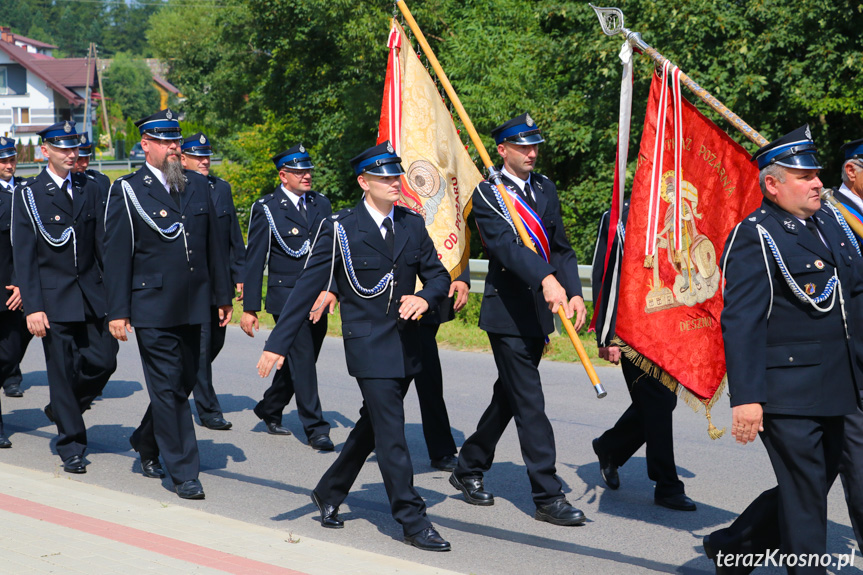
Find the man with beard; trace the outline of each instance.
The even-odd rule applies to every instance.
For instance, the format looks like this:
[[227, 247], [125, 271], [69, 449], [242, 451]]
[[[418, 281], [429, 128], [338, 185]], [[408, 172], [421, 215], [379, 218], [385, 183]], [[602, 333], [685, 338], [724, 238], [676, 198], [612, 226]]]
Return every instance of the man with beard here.
[[[332, 212], [329, 199], [312, 190], [312, 172], [314, 166], [303, 144], [298, 144], [272, 158], [282, 184], [272, 193], [268, 194], [253, 204], [249, 224], [249, 247], [244, 279], [248, 295], [245, 299], [241, 327], [251, 338], [258, 329], [257, 313], [261, 310], [262, 278], [266, 268], [268, 273], [266, 303], [266, 310], [278, 321], [285, 303], [304, 268], [309, 250], [323, 221], [328, 219]], [[331, 451], [335, 448], [329, 437], [330, 425], [323, 417], [318, 391], [316, 361], [327, 332], [326, 306], [316, 305], [317, 311], [299, 326], [297, 335], [284, 366], [276, 372], [271, 385], [254, 408], [254, 413], [264, 422], [268, 433], [275, 435], [290, 435], [290, 431], [282, 425], [283, 410], [296, 394], [297, 411], [310, 447], [320, 451]]]
[[102, 274], [97, 262], [97, 229], [100, 192], [97, 185], [83, 175], [71, 173], [78, 156], [79, 138], [73, 120], [55, 124], [38, 133], [42, 138], [41, 150], [49, 164], [38, 176], [22, 181], [16, 186], [12, 228], [13, 261], [29, 332], [43, 341], [51, 401], [45, 409], [46, 416], [57, 425], [58, 436], [56, 448], [67, 473], [86, 473], [83, 457], [87, 446], [87, 436], [82, 414], [101, 392], [116, 367], [116, 344], [106, 329], [105, 318], [107, 310]]
[[[0, 272], [2, 279], [0, 286], [6, 286], [8, 300], [4, 302], [0, 299], [0, 314], [4, 319], [0, 320], [0, 350], [2, 354], [0, 358], [0, 380], [6, 396], [11, 397], [24, 397], [21, 388], [22, 376], [19, 363], [32, 336], [27, 329], [20, 307], [20, 292], [16, 286], [11, 285], [13, 275], [12, 250], [9, 236], [11, 229], [11, 212], [12, 195], [16, 184], [15, 175], [17, 164], [17, 153], [14, 139], [0, 137], [0, 235], [0, 243], [3, 247], [0, 251]], [[2, 434], [2, 422], [0, 422], [0, 447], [12, 446]], [[8, 316], [3, 312], [17, 312]]]
[[206, 178], [196, 173], [184, 172], [180, 160], [181, 130], [174, 112], [167, 109], [136, 122], [146, 162], [137, 172], [117, 179], [111, 187], [106, 209], [105, 274], [108, 291], [110, 332], [119, 341], [126, 341], [134, 326], [151, 403], [139, 427], [131, 434], [130, 443], [140, 454], [143, 473], [148, 477], [160, 478], [165, 475], [157, 457], [161, 454], [180, 498], [204, 499], [204, 492], [199, 479], [199, 456], [188, 397], [196, 382], [201, 347], [201, 325], [209, 320], [211, 300], [218, 304], [220, 325], [227, 325], [231, 316], [230, 282], [218, 242], [216, 216]]
[[[6, 298], [0, 300], [0, 380], [12, 381], [15, 371], [20, 376], [19, 364], [32, 336], [27, 329], [26, 322], [21, 309], [20, 289], [14, 284], [14, 275], [11, 240], [12, 203], [14, 188], [14, 175], [17, 157], [14, 139], [0, 137], [0, 282], [0, 286], [5, 286]], [[9, 448], [12, 444], [5, 435], [1, 412], [0, 414], [0, 448]], [[5, 387], [7, 396], [20, 397], [24, 393], [10, 393], [10, 387]]]
[[[210, 159], [212, 148], [208, 139], [203, 133], [199, 132], [183, 140], [181, 159], [183, 168], [207, 177], [207, 186], [217, 215], [219, 247], [232, 282], [241, 298], [243, 287], [241, 276], [245, 260], [245, 245], [238, 221], [230, 184], [225, 181], [210, 174]], [[212, 301], [209, 322], [202, 324], [201, 355], [196, 384], [193, 392], [196, 408], [202, 425], [213, 430], [228, 430], [233, 425], [225, 419], [213, 386], [212, 363], [224, 345], [227, 327], [219, 325], [218, 308]]]

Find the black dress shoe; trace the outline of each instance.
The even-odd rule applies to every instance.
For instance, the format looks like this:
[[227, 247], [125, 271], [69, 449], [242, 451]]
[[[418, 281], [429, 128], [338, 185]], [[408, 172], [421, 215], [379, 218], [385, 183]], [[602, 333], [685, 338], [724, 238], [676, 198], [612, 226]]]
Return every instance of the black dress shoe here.
[[311, 496], [311, 500], [318, 509], [320, 513], [320, 522], [323, 527], [328, 528], [344, 528], [344, 521], [341, 520], [338, 515], [338, 507], [325, 503], [319, 498], [315, 491], [312, 491]]
[[165, 477], [165, 473], [158, 459], [146, 459], [142, 457], [141, 459], [141, 463], [143, 475], [147, 477], [160, 479]]
[[212, 417], [214, 418], [202, 419], [201, 420], [202, 425], [207, 428], [213, 430], [228, 430], [232, 428], [232, 423], [227, 421], [222, 417]]
[[430, 464], [433, 468], [444, 471], [448, 471], [450, 472], [454, 470], [458, 462], [457, 456], [453, 455], [446, 455], [436, 459], [430, 459]]
[[313, 437], [309, 439], [309, 446], [316, 450], [323, 451], [334, 451], [334, 445], [329, 436], [324, 434]]
[[603, 479], [608, 488], [615, 490], [620, 487], [620, 482], [618, 472], [618, 467], [612, 464], [608, 455], [603, 452], [599, 449], [599, 439], [597, 438], [592, 441], [593, 449], [598, 458], [600, 467], [600, 472]]
[[53, 416], [53, 411], [50, 404], [49, 404], [44, 407], [44, 412], [47, 417], [51, 423], [55, 423], [54, 414]]
[[86, 469], [85, 465], [81, 456], [77, 455], [74, 455], [63, 461], [63, 467], [65, 472], [75, 474], [82, 474], [86, 473]]
[[568, 526], [583, 524], [586, 520], [584, 513], [571, 505], [565, 498], [560, 498], [551, 503], [544, 506], [538, 507], [535, 513], [535, 519], [551, 523], [555, 525]]
[[191, 480], [188, 480], [174, 486], [179, 497], [185, 499], [205, 499], [205, 493], [199, 480], [195, 479]]
[[413, 535], [404, 537], [404, 542], [419, 549], [427, 551], [435, 551], [442, 552], [451, 550], [451, 546], [449, 542], [443, 539], [433, 526], [430, 526]]
[[265, 422], [267, 429], [267, 433], [275, 435], [291, 435], [291, 432], [286, 428], [277, 423], [273, 422]]
[[663, 497], [655, 496], [654, 502], [658, 505], [674, 510], [685, 511], [696, 511], [696, 505], [684, 492], [672, 495]]
[[2, 433], [0, 433], [0, 448], [11, 448], [12, 444], [10, 440]]
[[23, 397], [23, 392], [20, 387], [19, 383], [12, 383], [4, 387], [5, 395], [9, 397]]
[[466, 501], [470, 504], [481, 506], [489, 506], [494, 504], [494, 498], [492, 493], [483, 490], [483, 479], [480, 477], [468, 477], [458, 478], [454, 471], [450, 476], [449, 481], [451, 485], [463, 493]]

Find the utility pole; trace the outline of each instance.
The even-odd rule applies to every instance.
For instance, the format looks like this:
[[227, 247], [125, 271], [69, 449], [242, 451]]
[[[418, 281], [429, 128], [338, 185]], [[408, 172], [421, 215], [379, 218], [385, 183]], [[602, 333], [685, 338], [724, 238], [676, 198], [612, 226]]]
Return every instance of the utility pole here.
[[84, 128], [85, 131], [87, 131], [89, 140], [92, 141], [91, 97], [91, 85], [92, 81], [91, 74], [91, 60], [94, 53], [94, 43], [91, 42], [88, 49], [87, 63], [87, 70], [85, 92]]
[[96, 55], [96, 65], [99, 88], [101, 98], [103, 117], [103, 121], [108, 141], [108, 148], [113, 150], [113, 144], [111, 134], [111, 129], [107, 111], [105, 94], [103, 89], [102, 76], [102, 68], [97, 55], [95, 45], [94, 46], [94, 55]]

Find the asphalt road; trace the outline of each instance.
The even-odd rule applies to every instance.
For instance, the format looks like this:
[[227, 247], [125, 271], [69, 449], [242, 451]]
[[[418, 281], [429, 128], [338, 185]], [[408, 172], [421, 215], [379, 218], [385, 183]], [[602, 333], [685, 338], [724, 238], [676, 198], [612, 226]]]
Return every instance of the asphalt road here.
[[[712, 573], [713, 564], [702, 555], [701, 536], [732, 521], [759, 492], [776, 484], [763, 445], [738, 446], [727, 436], [715, 442], [708, 438], [706, 419], [680, 402], [675, 413], [676, 462], [688, 493], [698, 504], [697, 512], [676, 512], [653, 505], [653, 484], [647, 479], [643, 448], [620, 471], [622, 486], [617, 492], [603, 488], [591, 440], [612, 425], [629, 404], [629, 397], [619, 369], [597, 369], [609, 395], [598, 401], [580, 365], [546, 362], [541, 365], [548, 412], [556, 433], [558, 470], [570, 501], [585, 512], [589, 521], [582, 527], [559, 527], [536, 521], [514, 425], [507, 430], [497, 450], [495, 465], [486, 477], [486, 487], [496, 495], [496, 505], [484, 508], [467, 505], [447, 481], [448, 474], [430, 468], [423, 438], [416, 395], [411, 391], [406, 400], [407, 434], [415, 470], [415, 484], [428, 505], [430, 518], [453, 546], [453, 552], [441, 554], [422, 552], [401, 543], [401, 530], [390, 515], [384, 487], [373, 456], [367, 464], [342, 509], [345, 529], [333, 531], [320, 528], [308, 494], [337, 455], [314, 452], [307, 445], [293, 403], [283, 418], [293, 437], [270, 436], [251, 410], [268, 384], [257, 376], [254, 367], [267, 334], [263, 331], [253, 340], [232, 325], [225, 348], [214, 364], [215, 384], [232, 431], [213, 431], [196, 426], [202, 464], [201, 480], [208, 497], [203, 501], [182, 501], [170, 490], [170, 482], [145, 478], [127, 441], [148, 404], [135, 341], [121, 344], [118, 371], [85, 418], [89, 428], [88, 474], [72, 477], [62, 472], [54, 447], [55, 430], [41, 410], [49, 398], [41, 344], [34, 340], [23, 363], [25, 395], [22, 399], [2, 397], [4, 420], [14, 448], [0, 451], [2, 462], [56, 473], [60, 477], [159, 500], [168, 505], [182, 505], [278, 529], [296, 538], [306, 536], [466, 573], [479, 574], [574, 573], [619, 574], [651, 572]], [[472, 432], [489, 399], [496, 371], [491, 355], [442, 351], [446, 398], [457, 444]], [[347, 373], [340, 339], [327, 338], [318, 364], [321, 400], [326, 416], [333, 425], [331, 436], [339, 451], [357, 417], [361, 399], [356, 383]], [[828, 551], [846, 554], [854, 540], [841, 487], [837, 481], [830, 495]], [[723, 399], [712, 414], [717, 427], [730, 425], [730, 409]]]

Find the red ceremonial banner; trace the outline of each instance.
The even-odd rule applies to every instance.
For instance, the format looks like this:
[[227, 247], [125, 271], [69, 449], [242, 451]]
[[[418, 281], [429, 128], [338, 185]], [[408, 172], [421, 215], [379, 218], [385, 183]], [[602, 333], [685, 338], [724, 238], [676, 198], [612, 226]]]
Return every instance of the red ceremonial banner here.
[[[646, 370], [674, 389], [678, 383], [686, 389], [677, 391], [692, 407], [711, 406], [723, 385], [726, 373], [720, 318], [723, 305], [720, 257], [727, 237], [735, 225], [759, 206], [762, 198], [758, 182], [758, 171], [745, 150], [683, 98], [664, 98], [665, 129], [660, 146], [656, 145], [658, 118], [663, 110], [660, 102], [663, 80], [654, 73], [632, 191], [622, 268], [616, 336], [624, 343], [623, 350]], [[681, 168], [678, 180], [675, 176], [675, 121], [682, 125], [679, 161]], [[663, 150], [661, 170], [654, 170], [654, 157]], [[673, 110], [676, 99], [679, 109]]]

